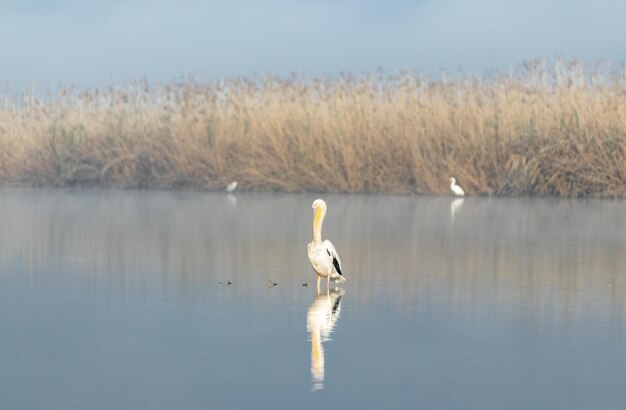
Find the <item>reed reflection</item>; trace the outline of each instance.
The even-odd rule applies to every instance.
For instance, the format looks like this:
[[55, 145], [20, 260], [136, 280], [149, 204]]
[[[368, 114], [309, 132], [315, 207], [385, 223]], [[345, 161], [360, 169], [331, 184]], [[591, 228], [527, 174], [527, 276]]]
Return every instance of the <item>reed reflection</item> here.
[[[357, 196], [333, 196], [334, 222], [328, 235], [341, 244], [342, 257], [350, 262], [350, 272], [358, 272], [358, 290], [350, 296], [363, 305], [383, 296], [391, 297], [404, 306], [456, 306], [470, 318], [477, 318], [477, 309], [501, 306], [496, 315], [512, 318], [521, 311], [526, 323], [540, 328], [548, 320], [584, 325], [584, 320], [594, 314], [594, 321], [619, 322], [626, 330], [626, 208], [621, 201], [538, 200], [474, 197], [454, 210], [454, 229], [441, 229], [451, 221], [453, 198]], [[0, 189], [0, 210], [4, 216], [0, 222], [0, 281], [6, 290], [6, 280], [14, 274], [29, 278], [32, 287], [50, 278], [49, 272], [58, 272], [65, 282], [77, 279], [82, 292], [125, 292], [140, 291], [155, 295], [166, 291], [181, 290], [189, 298], [202, 298], [221, 281], [232, 280], [231, 293], [252, 303], [260, 302], [259, 288], [266, 288], [268, 277], [258, 272], [272, 272], [271, 279], [282, 284], [292, 280], [291, 273], [302, 269], [302, 245], [310, 236], [311, 227], [304, 219], [312, 197], [271, 194], [237, 195], [237, 205], [232, 207], [224, 193], [200, 193], [145, 191], [54, 190], [6, 189]], [[383, 293], [378, 292], [379, 271], [396, 272]]]
[[341, 307], [341, 298], [345, 294], [345, 290], [341, 288], [335, 288], [324, 294], [317, 294], [307, 312], [307, 330], [311, 336], [311, 372], [312, 384], [311, 391], [316, 391], [324, 388], [325, 366], [324, 352], [323, 343], [329, 340], [335, 325], [339, 319]]

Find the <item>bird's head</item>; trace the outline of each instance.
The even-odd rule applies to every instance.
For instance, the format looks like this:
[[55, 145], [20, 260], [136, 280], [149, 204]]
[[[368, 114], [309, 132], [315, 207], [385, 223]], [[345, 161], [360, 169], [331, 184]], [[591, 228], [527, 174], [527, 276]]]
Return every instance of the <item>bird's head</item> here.
[[326, 208], [326, 204], [324, 200], [320, 199], [317, 199], [313, 202], [312, 207], [314, 209], [320, 208], [324, 209]]
[[452, 177], [449, 179], [451, 184], [455, 184], [456, 182], [456, 181], [455, 177]]

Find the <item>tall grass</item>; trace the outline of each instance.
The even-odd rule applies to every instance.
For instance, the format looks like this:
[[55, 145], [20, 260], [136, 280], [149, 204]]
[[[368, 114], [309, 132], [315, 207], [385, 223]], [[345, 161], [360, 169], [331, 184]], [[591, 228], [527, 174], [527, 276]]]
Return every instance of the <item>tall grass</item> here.
[[583, 63], [558, 61], [548, 68], [544, 61], [524, 65], [513, 73], [479, 77], [461, 76], [435, 80], [418, 74], [343, 76], [332, 78], [291, 77], [241, 78], [215, 83], [199, 83], [192, 79], [169, 84], [150, 84], [142, 80], [102, 89], [61, 88], [54, 93], [17, 95], [7, 92], [0, 96], [0, 182], [6, 185], [71, 186], [220, 189], [234, 179], [245, 189], [299, 191], [432, 193], [441, 194], [448, 192], [448, 177], [455, 176], [467, 192], [510, 195], [617, 196], [626, 195], [626, 70], [601, 72], [586, 69]]

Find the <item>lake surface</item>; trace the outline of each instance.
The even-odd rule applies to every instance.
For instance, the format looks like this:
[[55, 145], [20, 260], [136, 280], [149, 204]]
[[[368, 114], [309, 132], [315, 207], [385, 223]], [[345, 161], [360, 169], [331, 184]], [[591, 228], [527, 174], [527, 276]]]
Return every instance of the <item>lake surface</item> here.
[[316, 295], [316, 278], [306, 257], [306, 244], [311, 240], [312, 202], [319, 195], [243, 194], [85, 190], [0, 189], [0, 409], [292, 409], [347, 408], [502, 409], [622, 409], [626, 404], [626, 201], [468, 198], [464, 200], [410, 196], [359, 196], [323, 195], [329, 205], [322, 236], [332, 240], [341, 256], [347, 281], [327, 294]]

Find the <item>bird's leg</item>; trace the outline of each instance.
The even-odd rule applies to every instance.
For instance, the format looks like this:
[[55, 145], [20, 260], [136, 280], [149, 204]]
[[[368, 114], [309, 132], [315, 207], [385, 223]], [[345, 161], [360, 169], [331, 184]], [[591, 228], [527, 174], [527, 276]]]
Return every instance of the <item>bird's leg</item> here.
[[319, 296], [320, 293], [320, 287], [321, 277], [318, 273], [317, 288], [317, 292]]
[[327, 294], [329, 294], [330, 289], [330, 285], [331, 275], [330, 273], [327, 277]]

